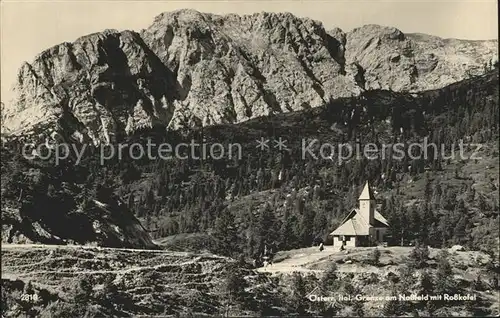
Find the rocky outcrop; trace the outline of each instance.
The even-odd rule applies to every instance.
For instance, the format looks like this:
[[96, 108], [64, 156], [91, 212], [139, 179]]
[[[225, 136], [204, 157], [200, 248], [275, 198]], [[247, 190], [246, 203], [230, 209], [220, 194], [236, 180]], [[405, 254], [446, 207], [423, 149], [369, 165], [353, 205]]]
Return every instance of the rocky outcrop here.
[[78, 131], [89, 140], [98, 140], [111, 141], [115, 133], [131, 131], [143, 126], [151, 126], [157, 123], [168, 122], [172, 116], [173, 86], [171, 73], [135, 32], [107, 30], [101, 33], [92, 34], [78, 39], [73, 43], [63, 43], [39, 54], [32, 64], [25, 63], [21, 68], [14, 88], [17, 98], [5, 109], [4, 125], [12, 132], [45, 122], [72, 132]]
[[447, 40], [425, 35], [415, 34], [406, 35], [394, 28], [368, 25], [346, 33], [339, 29], [326, 31], [320, 22], [296, 17], [288, 13], [261, 13], [243, 16], [206, 14], [191, 10], [181, 10], [158, 15], [150, 27], [140, 32], [108, 30], [82, 37], [71, 43], [63, 43], [40, 53], [31, 64], [25, 63], [21, 68], [14, 87], [15, 99], [6, 105], [2, 115], [4, 132], [16, 135], [29, 131], [44, 132], [49, 128], [59, 130], [79, 141], [110, 142], [143, 127], [158, 125], [175, 128], [246, 121], [251, 118], [321, 106], [335, 98], [356, 95], [365, 90], [382, 88], [398, 91], [416, 91], [441, 87], [469, 76], [483, 72], [484, 66], [497, 57], [497, 41], [475, 41]]
[[38, 218], [23, 213], [22, 209], [11, 208], [6, 206], [2, 208], [2, 243], [28, 244], [35, 243], [64, 245], [69, 244], [135, 248], [146, 248], [153, 249], [158, 247], [152, 241], [148, 233], [137, 219], [125, 208], [111, 207], [96, 200], [89, 208], [90, 212], [85, 212], [62, 211], [67, 214], [61, 217], [62, 221], [58, 224], [51, 219], [50, 215], [43, 215]]
[[[2, 146], [1, 152], [2, 170], [1, 195], [2, 243], [12, 243], [71, 244], [134, 248], [157, 248], [147, 231], [133, 213], [130, 207], [133, 203], [130, 198], [127, 202], [117, 195], [108, 187], [102, 187], [103, 182], [96, 181], [96, 188], [91, 188], [77, 179], [63, 179], [58, 172], [48, 170], [36, 165], [30, 165], [27, 160], [15, 154], [15, 149], [8, 146]], [[64, 171], [70, 177], [78, 174], [76, 170]]]
[[449, 39], [442, 39], [438, 37], [422, 34], [404, 34], [396, 28], [383, 27], [376, 25], [367, 25], [360, 28], [356, 28], [347, 34], [346, 47], [346, 60], [348, 65], [354, 65], [355, 74], [362, 73], [363, 83], [359, 85], [368, 90], [373, 89], [381, 89], [413, 92], [439, 88], [475, 75], [479, 75], [491, 68], [498, 57], [496, 46], [498, 41], [473, 41]]

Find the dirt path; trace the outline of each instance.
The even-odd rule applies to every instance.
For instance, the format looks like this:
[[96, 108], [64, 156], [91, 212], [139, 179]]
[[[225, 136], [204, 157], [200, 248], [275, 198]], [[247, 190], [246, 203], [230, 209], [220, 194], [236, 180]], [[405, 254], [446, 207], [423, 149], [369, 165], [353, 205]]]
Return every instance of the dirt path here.
[[189, 255], [189, 252], [175, 252], [159, 249], [151, 250], [153, 249], [144, 249], [122, 248], [117, 248], [105, 247], [82, 245], [56, 245], [34, 244], [10, 244], [1, 243], [1, 249], [35, 249], [39, 248], [40, 249], [81, 249], [94, 250], [98, 251], [103, 250], [126, 251], [137, 252], [166, 253], [167, 252], [171, 254], [176, 253], [184, 255]]
[[332, 246], [327, 246], [323, 251], [319, 251], [318, 247], [305, 248], [297, 250], [289, 251], [283, 253], [287, 258], [279, 262], [274, 263], [265, 267], [258, 268], [257, 271], [275, 274], [281, 273], [304, 272], [308, 272], [312, 273], [319, 272], [323, 272], [320, 270], [314, 270], [307, 268], [308, 265], [328, 258], [332, 255], [340, 253], [337, 249]]

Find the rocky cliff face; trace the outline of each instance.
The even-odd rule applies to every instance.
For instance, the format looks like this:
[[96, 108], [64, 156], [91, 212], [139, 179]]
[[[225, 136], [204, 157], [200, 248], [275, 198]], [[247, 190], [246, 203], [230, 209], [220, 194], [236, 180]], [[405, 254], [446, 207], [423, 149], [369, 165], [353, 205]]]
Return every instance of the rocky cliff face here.
[[140, 32], [108, 30], [82, 37], [71, 43], [62, 43], [43, 52], [30, 64], [26, 63], [21, 67], [14, 89], [16, 97], [5, 106], [2, 115], [4, 132], [16, 135], [28, 132], [45, 132], [56, 129], [79, 141], [111, 142], [142, 127], [151, 127], [157, 124], [172, 128], [239, 122], [256, 117], [320, 106], [335, 98], [356, 95], [365, 90], [382, 88], [398, 91], [417, 91], [437, 88], [482, 72], [485, 64], [497, 58], [497, 41], [475, 41], [447, 40], [420, 34], [405, 35], [397, 29], [373, 25], [364, 26], [346, 33], [339, 29], [326, 31], [320, 22], [299, 18], [287, 13], [262, 13], [242, 16], [232, 15], [221, 16], [189, 10], [181, 10], [158, 15], [150, 27]]

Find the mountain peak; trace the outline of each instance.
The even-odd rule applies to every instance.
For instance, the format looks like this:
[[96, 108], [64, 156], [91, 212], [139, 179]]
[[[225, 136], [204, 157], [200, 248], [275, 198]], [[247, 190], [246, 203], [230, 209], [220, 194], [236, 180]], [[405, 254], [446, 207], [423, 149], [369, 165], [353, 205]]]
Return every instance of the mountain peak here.
[[166, 19], [178, 18], [189, 19], [199, 19], [204, 17], [213, 15], [214, 14], [204, 13], [193, 9], [185, 8], [184, 9], [180, 9], [171, 11], [164, 12], [155, 17], [154, 20], [155, 22], [160, 21]]
[[360, 35], [365, 37], [372, 36], [376, 36], [385, 38], [391, 40], [396, 40], [401, 41], [405, 40], [405, 34], [400, 30], [394, 27], [385, 26], [376, 24], [367, 24], [360, 27], [356, 28], [349, 32], [351, 34], [355, 34]]

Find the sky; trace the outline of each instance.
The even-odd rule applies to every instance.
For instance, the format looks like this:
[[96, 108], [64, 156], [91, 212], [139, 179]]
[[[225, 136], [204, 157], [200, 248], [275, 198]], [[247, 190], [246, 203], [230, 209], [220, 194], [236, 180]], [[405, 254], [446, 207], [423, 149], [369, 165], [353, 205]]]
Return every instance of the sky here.
[[217, 1], [200, 0], [196, 1], [163, 0], [149, 1], [118, 1], [75, 0], [55, 1], [1, 0], [0, 4], [1, 12], [0, 24], [1, 28], [1, 98], [4, 102], [12, 96], [9, 92], [20, 66], [24, 61], [31, 62], [37, 54], [44, 50], [62, 42], [71, 42], [83, 35], [108, 29], [124, 30], [129, 29], [139, 31], [152, 24], [154, 17], [163, 12], [186, 8], [191, 8], [203, 12], [248, 14], [265, 11], [272, 12], [290, 12], [301, 17], [308, 17], [322, 22], [326, 29], [338, 27], [345, 31], [367, 24], [377, 24], [396, 27], [405, 33], [419, 32], [443, 37], [475, 40], [482, 39], [498, 39], [497, 0], [456, 0], [452, 1], [436, 0], [400, 1], [374, 0], [325, 0], [321, 1], [311, 0], [280, 1], [276, 0], [249, 1], [245, 0]]

